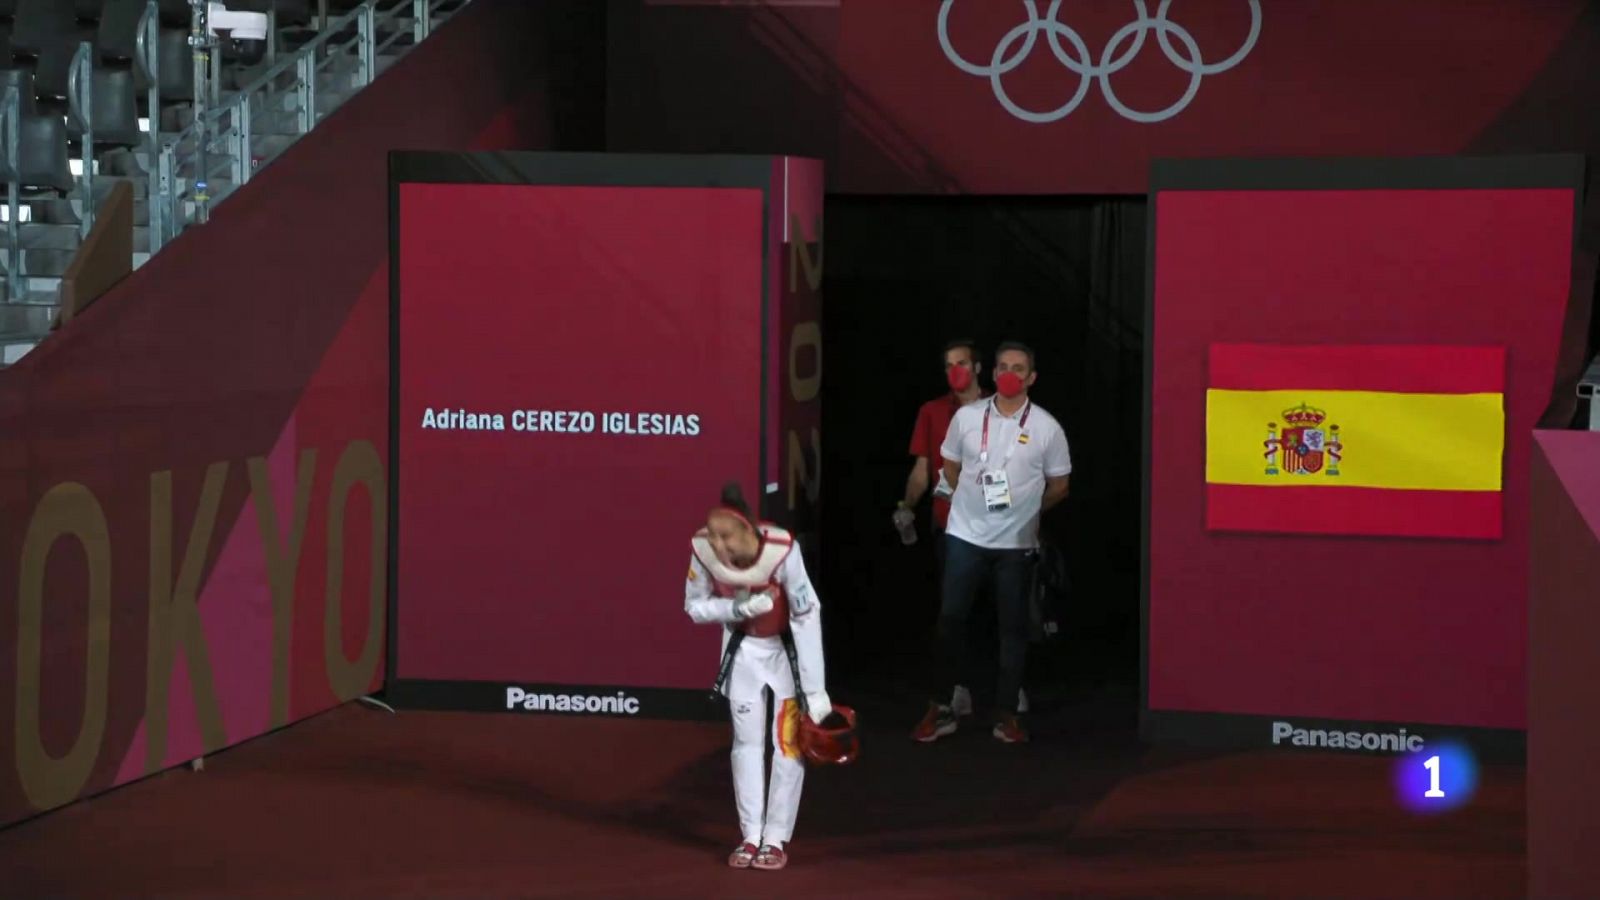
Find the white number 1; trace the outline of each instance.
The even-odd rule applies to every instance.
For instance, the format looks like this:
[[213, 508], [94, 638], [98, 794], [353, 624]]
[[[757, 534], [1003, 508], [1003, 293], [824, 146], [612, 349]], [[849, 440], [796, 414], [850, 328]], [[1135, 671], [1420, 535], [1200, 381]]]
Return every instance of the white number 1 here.
[[1430, 772], [1430, 789], [1425, 792], [1425, 798], [1441, 798], [1446, 795], [1440, 788], [1440, 757], [1436, 755], [1427, 760], [1424, 765]]

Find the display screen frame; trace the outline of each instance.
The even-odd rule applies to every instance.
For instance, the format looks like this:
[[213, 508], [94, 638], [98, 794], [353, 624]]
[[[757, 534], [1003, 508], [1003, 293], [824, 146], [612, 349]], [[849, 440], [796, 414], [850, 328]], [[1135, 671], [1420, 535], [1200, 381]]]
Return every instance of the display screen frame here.
[[[388, 502], [386, 595], [388, 610], [386, 697], [397, 708], [508, 712], [506, 694], [512, 684], [531, 694], [605, 698], [625, 691], [626, 710], [603, 709], [599, 712], [651, 718], [706, 720], [725, 715], [726, 709], [706, 690], [638, 685], [436, 680], [403, 677], [399, 637], [405, 625], [404, 586], [399, 579], [402, 520], [401, 473], [402, 438], [400, 417], [402, 284], [401, 246], [403, 185], [422, 184], [536, 186], [587, 188], [726, 188], [757, 191], [761, 193], [759, 316], [760, 384], [751, 404], [759, 404], [756, 466], [743, 478], [757, 489], [776, 448], [769, 446], [772, 418], [778, 414], [769, 399], [773, 367], [768, 336], [776, 326], [771, 265], [773, 182], [773, 156], [584, 153], [533, 151], [471, 152], [393, 151], [389, 157], [389, 393]], [[543, 702], [536, 712], [597, 712], [593, 710], [557, 708]], [[707, 658], [707, 670], [714, 676], [716, 658]], [[752, 503], [764, 502], [763, 494], [751, 495]]]

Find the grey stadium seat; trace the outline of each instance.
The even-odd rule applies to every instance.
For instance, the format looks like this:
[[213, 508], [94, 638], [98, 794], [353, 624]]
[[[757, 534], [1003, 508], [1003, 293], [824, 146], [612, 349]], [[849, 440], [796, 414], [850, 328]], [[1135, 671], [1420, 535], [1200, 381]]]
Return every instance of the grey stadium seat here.
[[[134, 75], [131, 70], [123, 69], [114, 70], [96, 69], [93, 73], [90, 116], [96, 145], [139, 146], [145, 138], [139, 127]], [[75, 141], [81, 139], [84, 131], [83, 123], [70, 113], [67, 118], [68, 135]]]
[[74, 178], [70, 170], [65, 122], [61, 116], [24, 114], [19, 131], [19, 163], [14, 170], [10, 160], [5, 158], [5, 148], [0, 145], [0, 179], [8, 180], [15, 170], [23, 189], [47, 189], [65, 194], [74, 187]]
[[93, 43], [94, 35], [92, 28], [75, 25], [73, 31], [60, 35], [39, 50], [35, 72], [37, 96], [44, 101], [65, 100], [68, 92], [71, 62], [80, 42]]
[[37, 108], [34, 72], [23, 68], [0, 69], [0, 96], [8, 86], [18, 88], [22, 121], [19, 128], [19, 164], [13, 167], [11, 159], [4, 159], [4, 147], [0, 145], [0, 177], [8, 180], [13, 171], [17, 172], [23, 188], [44, 188], [64, 193], [71, 189], [74, 180], [69, 167], [69, 153], [64, 119], [57, 115], [40, 115]]
[[13, 26], [12, 43], [15, 54], [36, 58], [65, 36], [78, 33], [79, 28], [72, 0], [17, 0]]
[[[146, 0], [107, 0], [97, 34], [97, 50], [102, 61], [110, 63], [132, 65], [137, 49], [138, 24], [146, 5]], [[187, 43], [188, 32], [180, 28], [160, 27], [157, 51], [157, 69], [160, 82], [160, 98], [167, 103], [193, 100], [193, 75], [192, 52]], [[135, 67], [135, 86], [142, 108], [145, 104], [147, 85], [141, 71]]]
[[24, 115], [35, 114], [37, 110], [34, 75], [32, 71], [22, 68], [0, 69], [0, 95], [3, 95], [4, 89], [11, 86], [15, 86], [19, 89], [21, 110]]

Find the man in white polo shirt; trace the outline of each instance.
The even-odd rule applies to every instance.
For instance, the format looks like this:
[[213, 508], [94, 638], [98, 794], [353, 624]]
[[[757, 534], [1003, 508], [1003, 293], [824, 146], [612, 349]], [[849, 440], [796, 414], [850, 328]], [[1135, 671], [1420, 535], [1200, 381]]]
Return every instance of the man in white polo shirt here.
[[[996, 397], [958, 409], [941, 448], [947, 482], [955, 486], [946, 534], [945, 562], [939, 630], [943, 682], [938, 696], [946, 696], [954, 684], [973, 684], [965, 650], [967, 620], [982, 584], [988, 581], [999, 615], [1000, 669], [996, 690], [994, 738], [1011, 744], [1028, 738], [1017, 717], [1017, 702], [1022, 683], [1029, 633], [1029, 588], [1037, 551], [1040, 514], [1067, 498], [1071, 465], [1067, 439], [1057, 419], [1028, 399], [1028, 390], [1036, 380], [1034, 352], [1024, 344], [1009, 342], [1000, 345], [995, 362]], [[958, 719], [950, 707], [934, 700], [912, 737], [927, 742], [955, 732]]]

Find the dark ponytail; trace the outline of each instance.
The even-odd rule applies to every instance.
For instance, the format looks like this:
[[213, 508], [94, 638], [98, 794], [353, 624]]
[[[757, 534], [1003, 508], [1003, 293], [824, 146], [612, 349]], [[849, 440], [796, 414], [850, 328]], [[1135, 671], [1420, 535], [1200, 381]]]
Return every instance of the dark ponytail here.
[[745, 499], [739, 483], [735, 481], [730, 481], [723, 486], [720, 499], [720, 505], [737, 512], [749, 522], [754, 523], [755, 519]]

